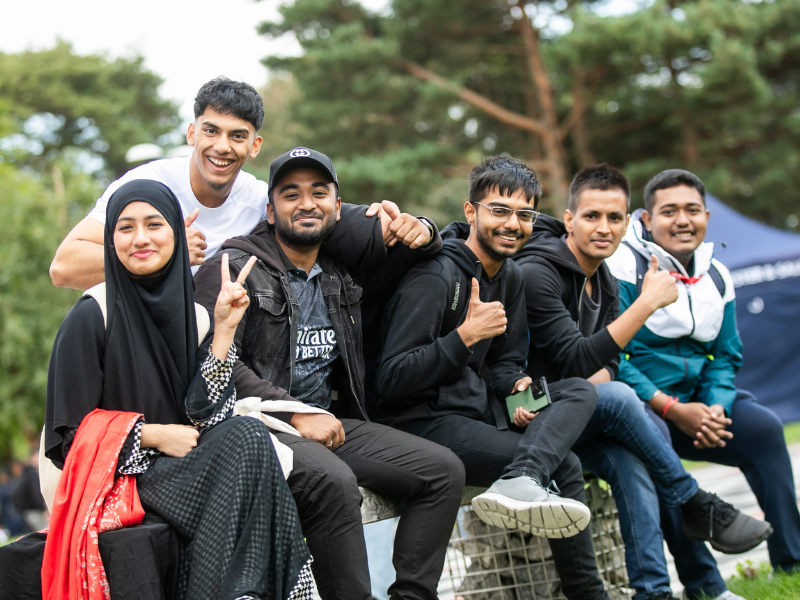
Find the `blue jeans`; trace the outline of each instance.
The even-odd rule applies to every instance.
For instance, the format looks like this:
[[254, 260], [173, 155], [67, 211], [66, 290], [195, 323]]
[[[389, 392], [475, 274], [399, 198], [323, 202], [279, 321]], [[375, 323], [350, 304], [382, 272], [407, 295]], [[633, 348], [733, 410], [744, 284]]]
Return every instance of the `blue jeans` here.
[[[671, 423], [666, 423], [652, 412], [648, 412], [680, 456], [691, 460], [704, 461], [739, 467], [745, 476], [765, 515], [765, 519], [773, 525], [774, 532], [767, 542], [771, 562], [775, 568], [791, 570], [800, 565], [800, 515], [797, 508], [791, 461], [786, 447], [782, 423], [771, 410], [758, 404], [749, 392], [739, 390], [730, 415], [732, 423], [728, 428], [734, 435], [723, 448], [699, 449], [694, 447], [691, 439]], [[664, 532], [670, 551], [676, 559], [676, 568], [690, 598], [697, 598], [702, 591], [711, 596], [721, 582], [714, 560], [704, 543], [688, 541], [682, 534], [682, 523], [680, 511], [664, 511]]]
[[697, 492], [698, 484], [684, 469], [676, 453], [666, 441], [645, 411], [645, 406], [630, 387], [620, 382], [610, 382], [597, 385], [599, 402], [587, 426], [573, 449], [582, 461], [585, 468], [610, 483], [619, 512], [620, 526], [626, 548], [626, 561], [630, 584], [636, 591], [636, 600], [642, 600], [660, 592], [669, 591], [669, 577], [663, 550], [663, 539], [660, 526], [659, 497], [669, 506], [677, 509]]

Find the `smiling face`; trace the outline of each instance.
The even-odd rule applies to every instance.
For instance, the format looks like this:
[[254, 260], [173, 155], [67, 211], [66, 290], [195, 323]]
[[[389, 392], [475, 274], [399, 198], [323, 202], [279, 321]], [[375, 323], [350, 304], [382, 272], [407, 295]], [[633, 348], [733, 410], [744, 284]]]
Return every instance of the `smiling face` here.
[[489, 264], [494, 264], [498, 269], [503, 260], [516, 254], [524, 245], [530, 236], [533, 223], [521, 223], [516, 213], [512, 213], [506, 221], [499, 221], [492, 218], [491, 207], [501, 207], [516, 210], [533, 210], [533, 198], [529, 203], [523, 190], [517, 190], [506, 196], [500, 194], [494, 187], [478, 204], [467, 202], [465, 206], [465, 214], [471, 229], [467, 244], [479, 258], [487, 271], [492, 271]]
[[574, 212], [565, 210], [564, 223], [568, 233], [567, 244], [584, 272], [589, 276], [595, 272], [605, 258], [611, 256], [620, 244], [629, 220], [627, 213], [627, 197], [624, 191], [620, 189], [601, 190], [597, 189], [584, 189], [579, 194]]
[[198, 200], [205, 204], [204, 199], [216, 198], [211, 207], [220, 205], [227, 197], [239, 172], [249, 158], [255, 158], [260, 150], [262, 139], [256, 132], [252, 124], [231, 114], [223, 114], [208, 107], [189, 127], [187, 134], [187, 143], [194, 148], [190, 169], [190, 179], [192, 188]]
[[709, 213], [699, 192], [693, 187], [681, 185], [674, 187], [657, 190], [654, 195], [652, 212], [645, 211], [642, 215], [642, 221], [645, 227], [651, 234], [653, 241], [673, 256], [687, 268], [691, 262], [694, 252], [704, 240], [707, 228]]
[[173, 255], [175, 242], [173, 230], [162, 214], [149, 203], [137, 201], [127, 205], [121, 213], [114, 228], [113, 241], [116, 254], [125, 269], [134, 275], [140, 276], [151, 275], [165, 267]]
[[308, 168], [290, 170], [274, 184], [271, 200], [267, 207], [268, 222], [275, 226], [276, 235], [280, 241], [291, 247], [300, 247], [319, 246], [332, 230], [339, 218], [341, 201], [337, 196], [336, 187], [328, 176], [316, 170]]

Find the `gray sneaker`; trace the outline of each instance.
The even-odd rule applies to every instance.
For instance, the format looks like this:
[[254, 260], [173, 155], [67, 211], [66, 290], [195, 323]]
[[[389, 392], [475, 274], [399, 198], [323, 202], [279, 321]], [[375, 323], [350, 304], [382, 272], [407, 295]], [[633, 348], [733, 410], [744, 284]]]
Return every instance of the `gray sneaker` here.
[[472, 500], [472, 507], [480, 519], [488, 524], [507, 529], [518, 529], [537, 536], [557, 539], [570, 537], [576, 535], [588, 526], [591, 514], [587, 506], [573, 499], [561, 498], [553, 481], [547, 490], [529, 476], [496, 480], [489, 489]]

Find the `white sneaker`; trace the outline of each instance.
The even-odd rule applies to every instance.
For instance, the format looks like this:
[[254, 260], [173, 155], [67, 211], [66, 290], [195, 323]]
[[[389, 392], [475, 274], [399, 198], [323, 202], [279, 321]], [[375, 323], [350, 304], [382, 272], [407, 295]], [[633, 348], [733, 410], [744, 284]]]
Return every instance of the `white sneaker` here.
[[712, 600], [747, 600], [744, 598], [734, 593], [727, 589], [726, 591], [719, 595]]
[[589, 524], [591, 513], [587, 506], [573, 499], [561, 498], [556, 486], [552, 481], [548, 489], [544, 488], [535, 480], [529, 477], [496, 480], [487, 491], [472, 500], [472, 507], [480, 519], [488, 524], [507, 529], [518, 529], [537, 536], [557, 539], [571, 537], [584, 530]]

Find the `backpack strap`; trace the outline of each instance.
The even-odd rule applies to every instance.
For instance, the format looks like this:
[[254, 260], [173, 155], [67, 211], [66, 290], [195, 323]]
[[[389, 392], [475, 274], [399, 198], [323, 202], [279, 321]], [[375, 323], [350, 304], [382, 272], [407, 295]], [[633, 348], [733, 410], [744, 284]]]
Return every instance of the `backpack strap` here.
[[[635, 250], [627, 241], [621, 242], [631, 249], [636, 261], [636, 280], [637, 296], [641, 294], [644, 275], [645, 275], [649, 267], [648, 260], [640, 253]], [[716, 266], [712, 262], [707, 273], [715, 285], [721, 297], [725, 297], [726, 285], [724, 279]]]
[[625, 241], [621, 243], [629, 248], [634, 256], [636, 263], [636, 282], [637, 296], [641, 295], [644, 275], [645, 275], [649, 267], [648, 260], [642, 254], [635, 250], [629, 242]]
[[196, 324], [198, 336], [198, 347], [201, 345], [210, 328], [210, 318], [209, 311], [203, 306], [197, 303], [194, 303], [196, 318]]
[[726, 285], [724, 280], [721, 274], [716, 266], [712, 263], [708, 271], [708, 274], [714, 283], [721, 297], [724, 298], [726, 290]]
[[[208, 311], [201, 305], [194, 303], [196, 318], [196, 323], [198, 338], [198, 347], [201, 345], [210, 328], [210, 317]], [[106, 286], [104, 282], [92, 287], [85, 291], [83, 295], [92, 297], [97, 302], [102, 314], [104, 322], [104, 327], [107, 327], [107, 303]]]

